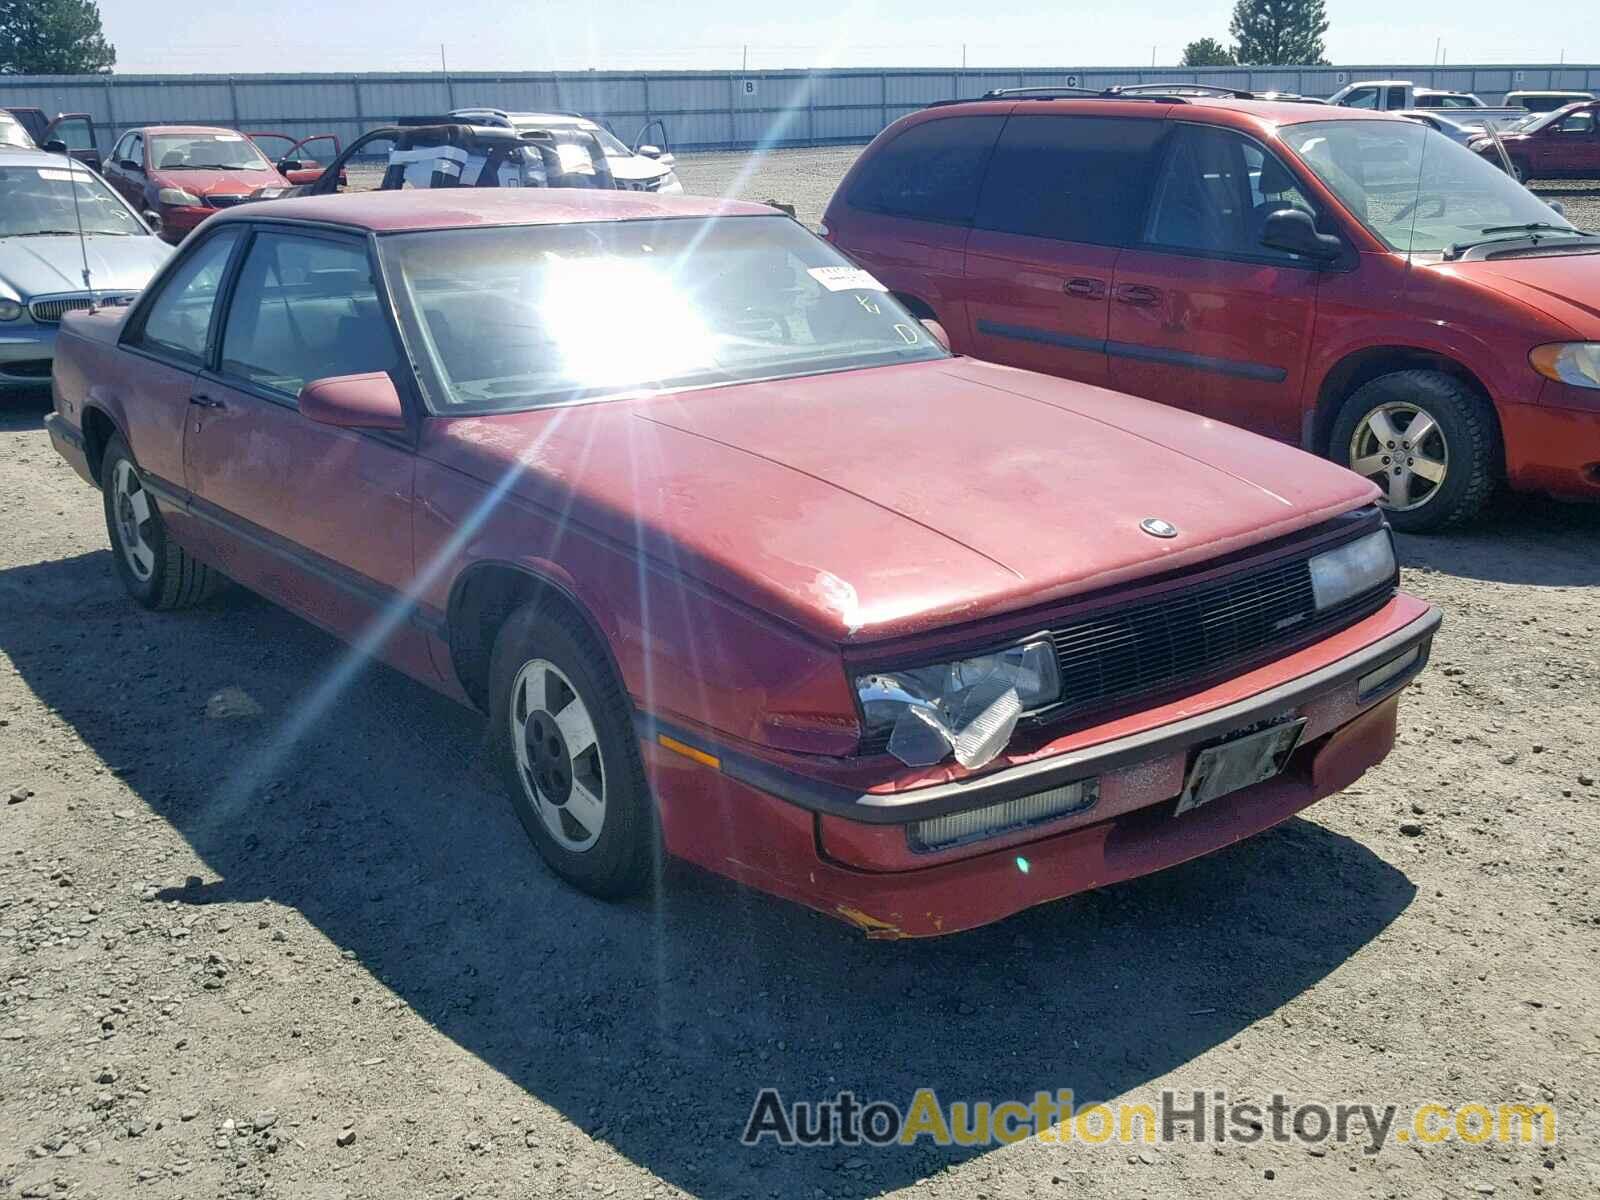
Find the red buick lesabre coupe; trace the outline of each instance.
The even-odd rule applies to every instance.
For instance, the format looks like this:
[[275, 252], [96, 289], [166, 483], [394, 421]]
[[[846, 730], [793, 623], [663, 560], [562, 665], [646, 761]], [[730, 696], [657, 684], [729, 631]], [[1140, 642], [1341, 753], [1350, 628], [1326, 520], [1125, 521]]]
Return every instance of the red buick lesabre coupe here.
[[1392, 748], [1399, 691], [1425, 664], [1439, 614], [1397, 588], [1396, 558], [1370, 482], [1308, 454], [1211, 420], [1084, 384], [955, 357], [870, 276], [791, 220], [758, 206], [618, 191], [408, 191], [293, 200], [221, 212], [192, 237], [131, 308], [68, 316], [57, 347], [50, 432], [58, 452], [102, 491], [114, 566], [132, 597], [152, 609], [190, 604], [229, 576], [487, 715], [510, 797], [531, 839], [554, 871], [583, 890], [610, 897], [651, 886], [663, 851], [842, 918], [877, 937], [925, 935], [969, 928], [1038, 903], [1170, 865], [1257, 833], [1354, 780]]

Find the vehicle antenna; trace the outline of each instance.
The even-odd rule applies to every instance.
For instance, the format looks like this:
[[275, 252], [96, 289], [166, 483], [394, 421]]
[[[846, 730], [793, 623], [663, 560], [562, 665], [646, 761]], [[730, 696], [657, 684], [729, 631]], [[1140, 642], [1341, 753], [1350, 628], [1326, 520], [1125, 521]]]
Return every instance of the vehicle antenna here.
[[89, 312], [95, 312], [95, 299], [78, 194], [76, 187], [76, 179], [77, 161], [68, 153], [63, 155], [67, 165], [67, 184], [72, 197], [76, 226], [82, 262], [82, 277], [89, 301]]
[[1411, 211], [1411, 222], [1408, 234], [1407, 253], [1407, 269], [1410, 269], [1414, 247], [1414, 238], [1421, 197], [1427, 147], [1429, 140], [1427, 127], [1418, 127], [1421, 135], [1421, 151], [1419, 155], [1418, 178]]

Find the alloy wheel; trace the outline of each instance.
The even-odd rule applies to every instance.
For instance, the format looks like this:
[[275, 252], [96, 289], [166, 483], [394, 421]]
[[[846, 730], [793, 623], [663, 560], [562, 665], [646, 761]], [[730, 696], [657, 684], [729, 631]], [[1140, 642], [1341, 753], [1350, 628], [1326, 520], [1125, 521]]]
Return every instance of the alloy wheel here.
[[114, 474], [113, 511], [120, 548], [135, 578], [142, 583], [152, 578], [156, 561], [155, 554], [144, 533], [152, 515], [149, 499], [133, 464], [125, 458], [117, 462]]
[[520, 782], [548, 832], [565, 849], [578, 853], [590, 849], [599, 838], [606, 816], [606, 787], [598, 737], [590, 711], [566, 674], [548, 660], [536, 659], [524, 664], [513, 681], [509, 714], [511, 739], [516, 757]]
[[1392, 511], [1409, 511], [1422, 507], [1437, 494], [1447, 477], [1450, 451], [1443, 432], [1435, 418], [1419, 405], [1403, 402], [1390, 402], [1369, 411], [1357, 425], [1349, 445], [1349, 468], [1377, 484], [1384, 492], [1381, 504]]

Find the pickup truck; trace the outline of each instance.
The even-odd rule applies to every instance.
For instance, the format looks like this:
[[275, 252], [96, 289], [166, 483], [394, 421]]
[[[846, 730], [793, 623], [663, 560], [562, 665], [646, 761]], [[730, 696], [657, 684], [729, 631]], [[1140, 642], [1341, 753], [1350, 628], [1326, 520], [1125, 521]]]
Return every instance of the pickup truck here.
[[1412, 82], [1401, 80], [1368, 80], [1354, 82], [1336, 92], [1327, 101], [1331, 105], [1388, 111], [1411, 110], [1446, 110], [1445, 114], [1458, 125], [1466, 125], [1494, 123], [1498, 127], [1529, 115], [1529, 111], [1523, 107], [1489, 106], [1474, 94], [1416, 87]]

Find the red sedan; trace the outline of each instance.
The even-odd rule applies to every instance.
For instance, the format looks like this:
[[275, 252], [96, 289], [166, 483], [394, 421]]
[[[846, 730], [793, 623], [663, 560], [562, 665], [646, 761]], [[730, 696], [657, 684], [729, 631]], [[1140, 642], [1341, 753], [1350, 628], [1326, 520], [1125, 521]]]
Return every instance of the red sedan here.
[[1399, 590], [1391, 539], [1368, 481], [1272, 440], [1113, 392], [953, 356], [870, 277], [794, 222], [762, 207], [633, 192], [515, 190], [390, 192], [290, 200], [223, 213], [191, 238], [130, 310], [69, 316], [57, 345], [51, 440], [102, 493], [116, 572], [135, 600], [157, 610], [200, 601], [226, 574], [427, 684], [486, 712], [506, 788], [527, 832], [552, 869], [582, 889], [608, 897], [650, 888], [663, 851], [891, 937], [946, 933], [1233, 844], [1351, 783], [1392, 748], [1400, 690], [1424, 666], [1439, 614]]
[[1600, 101], [1587, 100], [1530, 118], [1500, 134], [1499, 140], [1507, 154], [1503, 161], [1494, 138], [1486, 136], [1473, 141], [1470, 148], [1497, 167], [1503, 167], [1509, 160], [1510, 173], [1521, 182], [1564, 178], [1593, 179], [1600, 176]]
[[249, 137], [228, 129], [199, 126], [148, 126], [124, 132], [104, 167], [104, 178], [142, 214], [163, 239], [175, 245], [215, 211], [244, 202], [258, 188], [290, 185]]

